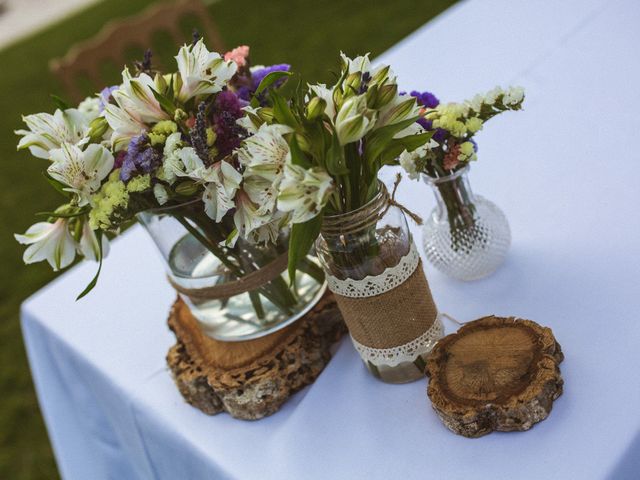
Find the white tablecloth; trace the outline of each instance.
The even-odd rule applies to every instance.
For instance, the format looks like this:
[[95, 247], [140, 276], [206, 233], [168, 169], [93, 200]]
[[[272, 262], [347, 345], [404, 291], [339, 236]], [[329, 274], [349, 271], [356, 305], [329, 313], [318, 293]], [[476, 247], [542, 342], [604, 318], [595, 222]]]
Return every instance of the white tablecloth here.
[[[457, 5], [382, 56], [392, 64], [404, 88], [429, 88], [445, 100], [459, 100], [497, 84], [519, 83], [527, 88], [526, 110], [493, 119], [479, 136], [479, 161], [471, 170], [471, 186], [503, 207], [512, 225], [513, 245], [505, 265], [489, 279], [465, 284], [447, 278], [427, 266], [427, 274], [440, 309], [466, 321], [490, 313], [522, 316], [552, 327], [567, 356], [561, 368], [567, 384], [550, 417], [526, 433], [494, 434], [473, 441], [450, 433], [438, 420], [425, 395], [426, 380], [400, 386], [382, 384], [367, 374], [351, 344], [346, 339], [316, 383], [294, 396], [277, 414], [258, 422], [237, 421], [224, 414], [211, 418], [185, 404], [172, 382], [163, 358], [174, 340], [164, 322], [174, 295], [164, 278], [162, 265], [143, 231], [136, 227], [115, 243], [96, 290], [77, 304], [73, 299], [91, 277], [96, 265], [84, 264], [67, 273], [28, 300], [22, 307], [24, 334], [41, 405], [62, 475], [67, 479], [340, 478], [474, 479], [628, 479], [640, 477], [640, 379], [636, 369], [640, 362], [640, 258], [640, 195], [637, 184], [640, 174], [639, 4], [633, 0], [584, 0], [548, 1], [470, 0]], [[435, 203], [427, 186], [404, 181], [399, 199], [425, 216]]]

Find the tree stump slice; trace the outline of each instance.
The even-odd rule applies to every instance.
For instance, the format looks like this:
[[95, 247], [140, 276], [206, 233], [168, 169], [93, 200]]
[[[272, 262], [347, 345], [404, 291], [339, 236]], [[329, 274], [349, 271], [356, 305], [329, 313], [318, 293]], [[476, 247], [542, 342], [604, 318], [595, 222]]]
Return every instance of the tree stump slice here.
[[179, 299], [174, 303], [167, 323], [176, 336], [178, 342], [168, 351], [167, 362], [179, 391], [187, 402], [207, 414], [212, 415], [225, 411], [237, 419], [256, 420], [275, 413], [290, 396], [315, 380], [331, 358], [330, 348], [347, 331], [332, 294], [327, 293], [302, 319], [265, 337], [245, 342], [221, 342], [205, 335], [185, 303]]
[[550, 329], [528, 320], [490, 316], [465, 324], [457, 332], [440, 339], [428, 358], [426, 372], [430, 379], [427, 392], [433, 407], [445, 425], [455, 433], [468, 437], [479, 437], [494, 431], [521, 431], [530, 429], [534, 424], [545, 419], [552, 409], [553, 401], [561, 395], [563, 386], [559, 365], [564, 356]]

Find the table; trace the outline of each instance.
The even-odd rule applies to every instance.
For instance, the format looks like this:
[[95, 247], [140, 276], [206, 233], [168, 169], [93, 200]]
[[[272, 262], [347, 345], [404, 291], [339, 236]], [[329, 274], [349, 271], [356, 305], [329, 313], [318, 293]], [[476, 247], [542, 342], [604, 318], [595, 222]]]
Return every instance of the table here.
[[[162, 266], [143, 230], [135, 227], [114, 244], [97, 290], [77, 304], [73, 299], [92, 276], [95, 265], [83, 264], [65, 274], [23, 304], [22, 315], [24, 335], [41, 406], [62, 475], [68, 479], [334, 478], [473, 479], [623, 479], [640, 477], [640, 381], [634, 368], [640, 363], [639, 281], [640, 263], [639, 193], [640, 155], [637, 139], [640, 105], [638, 47], [640, 40], [640, 4], [631, 0], [569, 0], [562, 2], [491, 0], [470, 0], [457, 5], [385, 53], [379, 60], [391, 63], [405, 89], [427, 87], [444, 99], [460, 100], [495, 84], [522, 84], [527, 90], [526, 110], [494, 119], [478, 137], [480, 159], [470, 173], [472, 187], [501, 206], [512, 224], [513, 246], [505, 265], [489, 279], [465, 284], [446, 278], [427, 265], [427, 274], [440, 309], [464, 321], [488, 314], [523, 316], [552, 327], [567, 356], [562, 366], [566, 387], [549, 418], [526, 433], [495, 434], [472, 440], [453, 435], [440, 423], [425, 397], [425, 381], [399, 386], [382, 384], [366, 373], [349, 341], [343, 341], [317, 382], [295, 395], [279, 413], [258, 422], [239, 422], [226, 415], [208, 417], [183, 402], [165, 366], [164, 357], [174, 340], [164, 322], [174, 295], [164, 279]], [[435, 205], [427, 186], [405, 180], [398, 199], [424, 216]]]

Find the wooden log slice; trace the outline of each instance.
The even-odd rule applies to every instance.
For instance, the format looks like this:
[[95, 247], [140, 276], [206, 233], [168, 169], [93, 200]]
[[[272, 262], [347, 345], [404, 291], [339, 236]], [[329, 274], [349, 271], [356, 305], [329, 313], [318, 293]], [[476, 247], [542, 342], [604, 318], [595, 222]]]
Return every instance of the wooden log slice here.
[[177, 342], [168, 352], [167, 361], [179, 390], [188, 403], [206, 413], [212, 415], [225, 411], [237, 418], [249, 420], [258, 419], [276, 412], [285, 401], [294, 393], [315, 380], [331, 358], [330, 347], [347, 331], [332, 294], [328, 293], [302, 319], [268, 336], [245, 342], [222, 342], [209, 337], [204, 334], [186, 304], [179, 299], [173, 304], [168, 321], [169, 326], [176, 336]]
[[549, 415], [554, 400], [561, 395], [563, 384], [559, 364], [563, 359], [562, 352], [550, 329], [528, 320], [490, 316], [465, 324], [459, 331], [440, 340], [427, 360], [427, 374], [430, 378], [427, 393], [436, 412], [447, 427], [455, 433], [468, 437], [479, 437], [495, 430], [500, 431], [527, 430]]

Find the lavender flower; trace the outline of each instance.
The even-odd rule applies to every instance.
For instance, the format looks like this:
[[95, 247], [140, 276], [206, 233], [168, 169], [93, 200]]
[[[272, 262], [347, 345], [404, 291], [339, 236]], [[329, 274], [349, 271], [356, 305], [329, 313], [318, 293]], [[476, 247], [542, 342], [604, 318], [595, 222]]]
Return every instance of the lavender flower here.
[[100, 92], [99, 97], [99, 111], [102, 112], [110, 102], [112, 98], [112, 93], [118, 90], [119, 86], [115, 85], [114, 86], [106, 87]]
[[148, 144], [148, 136], [144, 133], [136, 137], [133, 137], [130, 143], [126, 153], [123, 158], [120, 173], [120, 180], [127, 183], [137, 173], [143, 174], [150, 173], [156, 169], [162, 162], [162, 154]]
[[192, 145], [201, 160], [207, 165], [209, 164], [209, 150], [207, 145], [206, 122], [206, 104], [203, 100], [198, 106], [198, 112], [197, 112], [194, 126], [191, 128], [189, 133]]

